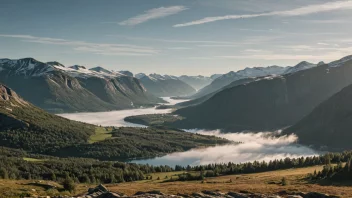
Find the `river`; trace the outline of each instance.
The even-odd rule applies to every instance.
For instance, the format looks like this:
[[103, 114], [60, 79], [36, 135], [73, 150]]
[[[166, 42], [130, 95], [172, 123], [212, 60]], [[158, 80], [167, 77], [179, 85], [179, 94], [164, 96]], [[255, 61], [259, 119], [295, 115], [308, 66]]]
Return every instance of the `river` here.
[[[223, 163], [232, 162], [239, 163], [251, 161], [266, 161], [288, 157], [296, 157], [317, 155], [318, 153], [307, 147], [296, 144], [297, 138], [295, 135], [283, 136], [278, 135], [279, 132], [244, 133], [229, 133], [223, 134], [218, 130], [208, 131], [210, 130], [191, 129], [186, 132], [197, 133], [205, 135], [212, 135], [243, 143], [234, 145], [224, 145], [199, 149], [193, 149], [189, 151], [169, 154], [165, 156], [151, 159], [141, 160], [136, 160], [131, 162], [137, 163], [155, 165], [167, 165], [172, 166], [179, 165], [183, 166], [216, 163]], [[103, 112], [85, 113], [80, 113], [60, 114], [60, 116], [73, 120], [104, 126], [114, 126], [121, 127], [125, 126], [134, 127], [145, 127], [144, 125], [140, 125], [127, 122], [124, 121], [124, 118], [130, 116], [146, 114], [156, 114], [169, 113], [171, 109], [142, 108], [140, 109], [135, 109], [116, 111]], [[174, 100], [170, 98], [162, 98], [171, 105], [185, 101], [183, 100]]]

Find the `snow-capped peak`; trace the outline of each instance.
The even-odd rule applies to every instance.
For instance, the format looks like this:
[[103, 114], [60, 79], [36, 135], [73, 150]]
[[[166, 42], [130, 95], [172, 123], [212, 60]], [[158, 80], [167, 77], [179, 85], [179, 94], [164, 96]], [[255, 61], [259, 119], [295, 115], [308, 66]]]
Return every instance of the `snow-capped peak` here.
[[310, 63], [306, 61], [303, 61], [299, 63], [295, 66], [288, 68], [285, 72], [285, 74], [293, 73], [303, 70], [309, 69], [317, 66], [317, 64]]
[[70, 66], [69, 68], [77, 70], [87, 70], [85, 66], [75, 65], [74, 66]]
[[134, 76], [138, 79], [144, 78], [142, 77], [148, 76], [144, 73], [139, 73]]
[[273, 66], [263, 67], [256, 67], [250, 68], [248, 67], [242, 70], [237, 71], [236, 73], [239, 75], [247, 77], [258, 77], [272, 75], [279, 75], [283, 73], [287, 70], [287, 67], [282, 67], [274, 65]]
[[42, 62], [38, 61], [33, 58], [24, 58], [22, 59], [1, 59], [0, 64], [1, 71], [5, 71], [6, 70], [9, 74], [14, 75], [35, 76], [40, 76], [46, 73], [54, 70], [55, 69], [51, 66]]
[[113, 74], [113, 72], [106, 69], [100, 66], [95, 67], [90, 69], [89, 70], [101, 73], [112, 74]]
[[45, 63], [49, 65], [56, 67], [54, 66], [59, 67], [66, 67], [64, 65], [56, 61], [53, 61]]
[[328, 64], [330, 68], [331, 67], [337, 67], [341, 66], [345, 63], [351, 60], [352, 60], [352, 55], [348, 55], [350, 56], [347, 56], [338, 60], [332, 62]]

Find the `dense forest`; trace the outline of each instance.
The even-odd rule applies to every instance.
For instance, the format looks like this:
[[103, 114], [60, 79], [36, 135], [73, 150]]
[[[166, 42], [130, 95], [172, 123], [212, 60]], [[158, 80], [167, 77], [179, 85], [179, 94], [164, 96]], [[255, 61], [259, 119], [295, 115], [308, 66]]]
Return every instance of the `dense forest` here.
[[[330, 153], [319, 156], [295, 158], [288, 158], [266, 162], [259, 162], [257, 161], [237, 164], [233, 163], [212, 164], [204, 165], [183, 167], [178, 165], [174, 167], [143, 165], [109, 161], [102, 161], [86, 158], [61, 158], [49, 156], [32, 154], [19, 150], [0, 147], [0, 178], [7, 179], [36, 179], [62, 181], [69, 177], [76, 183], [116, 183], [141, 180], [147, 179], [149, 173], [161, 172], [184, 171], [184, 174], [180, 174], [177, 178], [170, 178], [170, 181], [179, 180], [183, 181], [188, 180], [202, 180], [207, 177], [214, 177], [224, 175], [255, 173], [285, 169], [305, 167], [317, 165], [324, 165], [331, 168], [331, 164], [339, 164], [332, 169], [326, 168], [321, 172], [313, 174], [319, 177], [326, 175], [336, 179], [342, 177], [351, 181], [352, 152], [334, 153]], [[341, 167], [343, 162], [347, 162], [344, 168]]]
[[53, 155], [65, 157], [69, 156], [74, 157], [83, 157], [94, 158], [104, 160], [123, 160], [135, 158], [144, 158], [160, 156], [168, 153], [185, 151], [194, 148], [208, 146], [214, 146], [218, 144], [228, 144], [233, 142], [226, 139], [211, 136], [188, 133], [181, 130], [162, 127], [139, 128], [125, 127], [115, 128], [111, 133], [112, 137], [102, 141], [91, 144], [83, 144], [71, 146], [61, 150], [60, 152], [55, 153]]
[[[264, 161], [260, 162], [256, 161], [237, 164], [233, 163], [213, 164], [203, 165], [191, 167], [191, 166], [186, 167], [176, 166], [175, 170], [179, 171], [182, 170], [186, 170], [190, 173], [181, 174], [177, 180], [185, 181], [186, 180], [202, 180], [207, 177], [214, 177], [224, 175], [245, 174], [279, 170], [284, 169], [295, 168], [299, 168], [312, 166], [319, 165], [325, 165], [325, 167], [334, 167], [330, 164], [341, 164], [345, 162], [349, 162], [347, 164], [349, 168], [344, 168], [351, 171], [351, 167], [352, 151], [346, 152], [340, 153], [328, 153], [324, 155], [318, 156], [295, 158], [287, 158], [278, 160], [278, 159], [267, 162]], [[350, 172], [347, 179], [351, 180], [352, 178]], [[340, 172], [340, 169], [335, 168], [336, 173]], [[191, 170], [198, 174], [190, 174]], [[326, 172], [325, 168], [322, 174]], [[341, 175], [345, 175], [344, 173], [340, 173]], [[337, 167], [341, 166], [342, 165], [338, 165]]]
[[173, 170], [173, 168], [166, 166], [155, 166], [131, 164], [121, 162], [101, 161], [84, 158], [60, 158], [41, 155], [37, 155], [29, 154], [24, 151], [0, 147], [0, 178], [5, 179], [38, 179], [45, 180], [62, 181], [68, 177], [73, 179], [75, 183], [115, 183], [140, 180], [144, 180], [144, 174], [147, 174], [155, 172], [168, 172]]

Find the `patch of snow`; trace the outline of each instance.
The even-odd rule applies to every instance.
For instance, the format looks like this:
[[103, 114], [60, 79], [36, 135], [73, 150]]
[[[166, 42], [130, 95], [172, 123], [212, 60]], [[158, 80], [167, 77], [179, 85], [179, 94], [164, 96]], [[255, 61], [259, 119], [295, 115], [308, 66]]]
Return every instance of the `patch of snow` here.
[[330, 68], [331, 67], [337, 67], [341, 66], [345, 63], [351, 60], [352, 60], [352, 55], [348, 55], [350, 56], [347, 56], [339, 60], [335, 61], [332, 62], [328, 64]]
[[293, 67], [288, 68], [284, 73], [284, 74], [288, 74], [297, 72], [303, 70], [309, 69], [317, 66], [317, 64], [310, 63], [305, 61], [303, 61], [301, 62], [295, 66]]

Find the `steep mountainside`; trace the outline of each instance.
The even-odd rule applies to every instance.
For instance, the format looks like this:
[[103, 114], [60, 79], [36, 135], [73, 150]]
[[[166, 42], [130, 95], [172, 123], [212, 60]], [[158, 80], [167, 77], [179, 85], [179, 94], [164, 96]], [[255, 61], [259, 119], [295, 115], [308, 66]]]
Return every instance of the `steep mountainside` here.
[[297, 134], [299, 138], [299, 142], [303, 144], [327, 147], [330, 149], [337, 149], [341, 150], [348, 149], [352, 149], [351, 139], [352, 137], [352, 85], [349, 85], [313, 109], [313, 111], [297, 123], [282, 132], [286, 134], [293, 133]]
[[213, 80], [212, 78], [204, 76], [198, 75], [200, 76], [191, 76], [184, 75], [177, 77], [184, 82], [190, 85], [197, 90], [199, 90], [204, 87], [210, 84]]
[[6, 86], [0, 84], [0, 145], [10, 147], [19, 148], [30, 151], [34, 151], [39, 153], [44, 152], [53, 152], [56, 150], [72, 144], [85, 143], [90, 135], [94, 133], [95, 127], [91, 125], [69, 120], [55, 115], [50, 114], [36, 107], [20, 98], [15, 92]]
[[186, 83], [180, 80], [175, 76], [164, 75], [154, 74], [147, 75], [143, 74], [137, 74], [136, 76], [141, 82], [146, 89], [154, 95], [159, 97], [174, 96], [184, 96], [193, 94], [197, 91], [196, 90]]
[[246, 68], [242, 70], [240, 70], [236, 72], [232, 71], [226, 74], [222, 75], [218, 77], [209, 85], [200, 90], [195, 94], [189, 97], [192, 99], [200, 98], [207, 95], [219, 90], [233, 82], [241, 79], [255, 77], [259, 77], [271, 75], [280, 75], [284, 73], [289, 67], [270, 66], [268, 67], [262, 67]]
[[211, 129], [218, 128], [226, 129], [235, 131], [250, 130], [269, 130], [281, 128], [295, 123], [309, 113], [314, 107], [346, 86], [352, 83], [350, 76], [352, 73], [352, 59], [336, 67], [331, 67], [327, 64], [294, 73], [281, 76], [271, 77], [266, 77], [250, 83], [233, 87], [222, 91], [216, 94], [208, 100], [198, 105], [181, 109], [175, 112], [175, 113], [187, 118], [177, 123], [187, 128], [207, 128]]
[[7, 84], [24, 98], [39, 107], [51, 112], [97, 111], [106, 111], [114, 109], [123, 109], [155, 104], [161, 101], [147, 92], [137, 79], [115, 72], [109, 71], [101, 67], [97, 67], [90, 70], [82, 66], [76, 65], [71, 67], [67, 67], [57, 62], [52, 62], [44, 63], [31, 58], [14, 60], [6, 59], [0, 59], [0, 82]]

